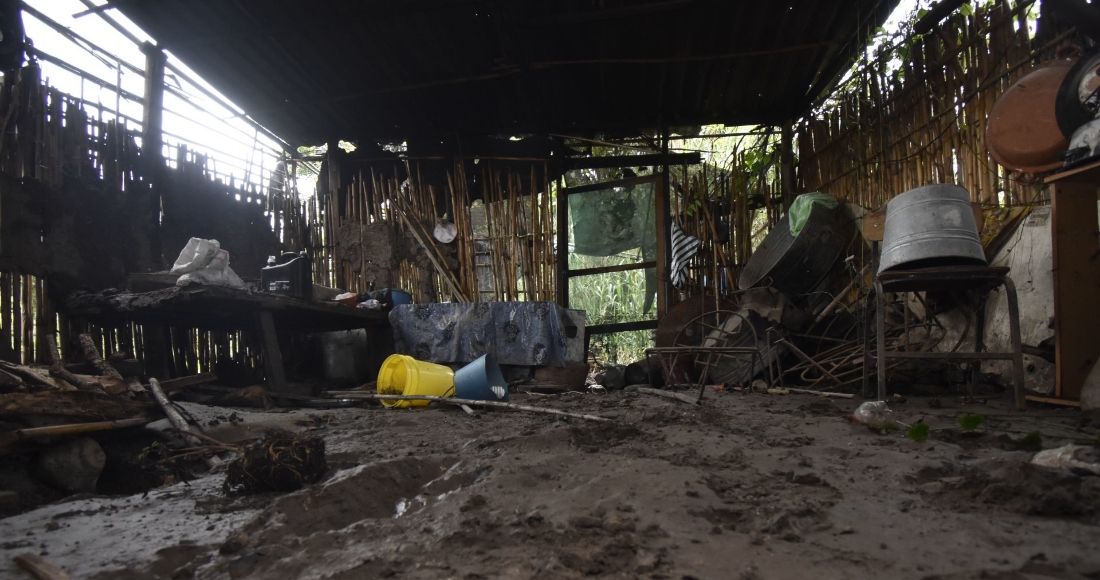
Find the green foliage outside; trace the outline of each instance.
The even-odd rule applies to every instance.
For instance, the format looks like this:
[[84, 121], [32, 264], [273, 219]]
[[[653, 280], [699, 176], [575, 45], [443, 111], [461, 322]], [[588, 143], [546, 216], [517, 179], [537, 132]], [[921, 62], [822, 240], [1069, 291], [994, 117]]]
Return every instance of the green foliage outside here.
[[[573, 278], [570, 284], [570, 307], [586, 310], [586, 325], [593, 325], [642, 320], [651, 320], [655, 318], [655, 305], [648, 313], [644, 313], [645, 276], [643, 270], [628, 271]], [[644, 349], [653, 346], [652, 331], [644, 330], [592, 336], [590, 344], [590, 355], [600, 365], [613, 364], [625, 365], [644, 359]], [[606, 264], [608, 259], [574, 255], [572, 261], [576, 268], [593, 267]]]

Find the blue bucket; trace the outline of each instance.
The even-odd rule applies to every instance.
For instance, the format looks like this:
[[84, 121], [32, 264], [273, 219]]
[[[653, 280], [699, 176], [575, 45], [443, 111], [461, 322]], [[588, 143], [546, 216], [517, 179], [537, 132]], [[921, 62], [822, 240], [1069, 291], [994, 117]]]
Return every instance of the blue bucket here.
[[455, 396], [462, 399], [493, 401], [507, 401], [509, 397], [508, 386], [495, 359], [492, 355], [486, 354], [456, 371], [454, 376]]
[[394, 306], [403, 305], [412, 303], [412, 295], [409, 293], [401, 290], [391, 289], [390, 292]]

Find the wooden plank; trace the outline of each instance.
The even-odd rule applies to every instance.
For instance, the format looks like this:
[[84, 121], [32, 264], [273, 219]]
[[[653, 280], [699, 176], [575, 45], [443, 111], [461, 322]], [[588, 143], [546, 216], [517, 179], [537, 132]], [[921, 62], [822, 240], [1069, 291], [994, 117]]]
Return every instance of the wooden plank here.
[[621, 332], [643, 330], [652, 330], [657, 328], [658, 322], [655, 320], [640, 321], [617, 323], [612, 323], [587, 326], [585, 330], [587, 337], [594, 335]]
[[1052, 397], [1048, 397], [1033, 395], [1025, 395], [1026, 400], [1036, 402], [1075, 407], [1080, 407], [1082, 403], [1078, 400], [1071, 400]]
[[655, 183], [657, 179], [654, 175], [638, 177], [602, 182], [567, 188], [561, 191], [565, 196], [598, 191], [604, 191], [618, 187], [624, 187], [649, 183]]
[[265, 309], [258, 312], [259, 329], [263, 344], [263, 357], [270, 391], [278, 393], [286, 392], [287, 388], [282, 359], [272, 313]]
[[624, 156], [591, 157], [567, 159], [561, 163], [563, 170], [656, 166], [661, 165], [696, 165], [701, 163], [701, 155], [697, 152], [689, 153], [649, 154]]
[[215, 382], [219, 379], [216, 374], [212, 372], [205, 372], [194, 375], [160, 381], [162, 388], [165, 392], [170, 392], [192, 386], [202, 385], [208, 383]]
[[581, 269], [577, 270], [571, 270], [567, 272], [567, 277], [572, 277], [602, 274], [643, 269], [652, 268], [656, 267], [657, 261], [646, 261], [636, 263], [602, 267]]
[[557, 271], [556, 285], [557, 303], [563, 308], [569, 308], [568, 232], [569, 231], [568, 194], [569, 190], [564, 187], [564, 182], [560, 180], [556, 193], [556, 221], [557, 249], [555, 253], [555, 263]]
[[879, 242], [883, 241], [885, 216], [886, 208], [884, 206], [876, 210], [866, 213], [863, 218], [863, 236], [866, 241], [871, 242]]
[[[867, 213], [862, 218], [864, 239], [869, 242], [879, 242], [883, 241], [886, 212], [886, 205]], [[980, 232], [983, 226], [984, 220], [981, 203], [971, 203], [978, 231]]]
[[1051, 193], [1051, 212], [1054, 303], [1056, 326], [1056, 398], [1078, 400], [1082, 386], [1100, 354], [1100, 341], [1096, 340], [1096, 329], [1100, 327], [1100, 304], [1095, 300], [1100, 293], [1100, 268], [1096, 260], [1100, 257], [1100, 240], [1097, 217], [1097, 187], [1095, 183], [1088, 184], [1060, 181], [1055, 184]]
[[[669, 299], [671, 283], [668, 270], [670, 263], [670, 237], [671, 233], [670, 200], [667, 184], [667, 179], [663, 178], [655, 183], [656, 191], [655, 201], [656, 235], [656, 269], [657, 291], [656, 296], [657, 318], [662, 319], [670, 306]], [[664, 174], [669, 173], [666, 165]], [[667, 149], [667, 138], [665, 144]]]

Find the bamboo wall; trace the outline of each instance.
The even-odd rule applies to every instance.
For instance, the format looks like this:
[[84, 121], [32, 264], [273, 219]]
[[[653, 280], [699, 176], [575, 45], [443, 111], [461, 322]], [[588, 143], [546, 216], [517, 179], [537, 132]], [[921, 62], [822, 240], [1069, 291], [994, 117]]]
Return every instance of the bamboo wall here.
[[985, 148], [986, 118], [997, 98], [1016, 80], [1030, 71], [1037, 59], [1050, 58], [1069, 35], [1064, 33], [1042, 46], [1033, 46], [1027, 31], [1026, 13], [1033, 1], [996, 0], [967, 16], [957, 13], [941, 23], [936, 32], [902, 41], [892, 54], [904, 60], [897, 67], [886, 58], [861, 62], [852, 81], [835, 93], [820, 113], [808, 116], [797, 126], [800, 177], [803, 191], [822, 191], [871, 209], [880, 206], [894, 196], [912, 188], [933, 183], [956, 183], [968, 189], [974, 201], [1007, 205], [1041, 202], [1041, 191], [1033, 179], [1009, 173], [994, 162]]
[[[137, 132], [126, 126], [88, 113], [80, 101], [42, 83], [36, 66], [7, 75], [0, 93], [0, 187], [4, 202], [0, 233], [5, 245], [0, 250], [0, 357], [27, 364], [49, 362], [42, 337], [47, 333], [58, 333], [62, 353], [67, 356], [74, 332], [90, 332], [105, 355], [122, 349], [143, 358], [153, 337], [139, 325], [108, 329], [66, 320], [53, 302], [55, 286], [119, 287], [128, 272], [164, 270], [176, 256], [188, 226], [227, 231], [217, 220], [251, 222], [234, 226], [242, 240], [258, 239], [253, 230], [274, 223], [289, 234], [301, 214], [287, 202], [293, 191], [273, 195], [220, 179], [208, 158], [180, 147], [166, 163], [161, 189], [167, 198], [152, 190], [144, 173]], [[238, 366], [243, 375], [260, 376], [257, 349], [247, 333], [209, 333], [187, 328], [173, 328], [155, 341], [173, 346], [168, 366], [176, 376], [212, 369], [217, 362]], [[256, 255], [263, 249], [258, 242], [249, 249]], [[244, 252], [233, 262], [241, 267]], [[278, 241], [269, 233], [272, 250]]]
[[701, 242], [699, 251], [689, 264], [689, 271], [684, 286], [677, 291], [681, 298], [696, 295], [728, 295], [735, 288], [742, 269], [757, 244], [783, 214], [778, 165], [773, 164], [754, 171], [746, 161], [747, 149], [735, 151], [727, 167], [721, 168], [706, 164], [695, 168], [681, 167], [669, 174], [672, 185], [671, 208], [673, 218], [687, 234], [698, 238]]
[[[439, 161], [409, 161], [405, 172], [412, 177], [402, 183], [396, 175], [362, 172], [341, 190], [342, 200], [335, 197], [310, 199], [306, 208], [309, 236], [314, 250], [315, 281], [354, 292], [366, 292], [371, 281], [361, 264], [371, 257], [364, 254], [365, 242], [343, 248], [333, 242], [342, 225], [389, 224], [397, 233], [396, 240], [399, 246], [393, 287], [410, 290], [416, 302], [511, 300], [554, 300], [555, 277], [553, 256], [555, 223], [553, 185], [546, 162], [538, 161], [496, 163], [483, 157], [476, 164], [462, 158], [442, 169]], [[454, 243], [441, 244], [431, 235], [438, 219], [446, 215], [458, 231]], [[430, 172], [423, 165], [435, 163], [430, 174], [445, 176], [432, 184], [422, 177]], [[428, 254], [444, 267], [434, 268]]]

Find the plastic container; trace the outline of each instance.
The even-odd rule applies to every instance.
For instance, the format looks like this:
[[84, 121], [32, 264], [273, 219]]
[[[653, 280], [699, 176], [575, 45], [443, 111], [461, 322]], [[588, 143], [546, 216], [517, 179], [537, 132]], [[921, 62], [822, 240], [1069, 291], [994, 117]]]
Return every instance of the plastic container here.
[[305, 254], [285, 253], [278, 258], [278, 265], [261, 268], [261, 290], [267, 292], [287, 295], [308, 300], [312, 297], [312, 267], [311, 260]]
[[[383, 363], [379, 371], [377, 382], [377, 390], [379, 394], [402, 395], [453, 396], [455, 392], [455, 373], [448, 367], [418, 360], [410, 356], [395, 354], [388, 357]], [[400, 400], [381, 400], [384, 406], [392, 408], [426, 407], [431, 401], [421, 400], [406, 401]]]
[[885, 401], [869, 401], [863, 403], [853, 412], [852, 419], [854, 423], [865, 425], [873, 429], [890, 429], [898, 427], [900, 425], [894, 417], [894, 412], [890, 409]]
[[403, 305], [412, 303], [412, 295], [409, 293], [401, 290], [391, 289], [391, 297], [393, 306]]
[[507, 401], [509, 397], [508, 385], [493, 355], [486, 354], [455, 372], [454, 381], [456, 397], [463, 399], [493, 401]]

